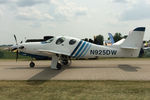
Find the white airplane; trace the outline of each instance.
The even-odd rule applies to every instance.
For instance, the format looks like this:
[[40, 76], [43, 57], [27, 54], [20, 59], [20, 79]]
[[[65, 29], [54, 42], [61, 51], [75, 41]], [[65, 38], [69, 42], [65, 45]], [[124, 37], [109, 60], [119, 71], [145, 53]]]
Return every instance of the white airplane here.
[[[138, 57], [142, 45], [145, 29], [145, 27], [139, 27], [135, 29], [134, 29], [130, 35], [125, 39], [123, 39], [117, 42], [110, 46], [97, 45], [92, 43], [87, 42], [80, 39], [69, 37], [64, 36], [54, 37], [46, 41], [42, 42], [35, 42], [18, 44], [17, 41], [15, 34], [14, 36], [16, 41], [16, 45], [12, 46], [12, 51], [17, 50], [17, 54], [16, 59], [18, 58], [18, 53], [24, 55], [30, 56], [32, 57], [37, 56], [41, 56], [52, 57], [51, 66], [52, 69], [61, 69], [62, 65], [69, 65], [71, 60], [71, 58], [92, 58], [96, 56], [103, 57]], [[30, 67], [34, 67], [35, 65], [33, 61], [31, 59]]]

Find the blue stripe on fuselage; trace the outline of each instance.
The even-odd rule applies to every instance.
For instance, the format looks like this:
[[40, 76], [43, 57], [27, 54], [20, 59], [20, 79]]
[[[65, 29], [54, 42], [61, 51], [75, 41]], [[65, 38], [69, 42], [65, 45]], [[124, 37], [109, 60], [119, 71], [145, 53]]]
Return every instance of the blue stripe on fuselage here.
[[91, 43], [88, 48], [85, 52], [82, 57], [84, 57], [87, 53], [91, 47]]
[[74, 54], [82, 43], [84, 41], [81, 40], [78, 44], [77, 46], [73, 51], [70, 56], [73, 56]]
[[89, 45], [89, 43], [87, 43], [85, 47], [78, 57], [79, 59], [85, 51]]
[[85, 45], [86, 43], [84, 40], [84, 42], [80, 48], [77, 52], [74, 57], [77, 57]]

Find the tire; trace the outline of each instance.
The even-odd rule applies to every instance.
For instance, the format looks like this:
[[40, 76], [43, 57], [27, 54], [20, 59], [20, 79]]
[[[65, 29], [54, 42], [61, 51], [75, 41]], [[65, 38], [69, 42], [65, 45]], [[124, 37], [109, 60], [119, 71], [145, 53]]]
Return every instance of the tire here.
[[63, 60], [65, 61], [62, 61], [63, 66], [64, 65], [68, 65], [68, 61], [67, 60]]
[[35, 67], [35, 63], [34, 62], [30, 62], [30, 68], [34, 68]]
[[59, 71], [62, 67], [60, 63], [57, 63], [57, 68]]

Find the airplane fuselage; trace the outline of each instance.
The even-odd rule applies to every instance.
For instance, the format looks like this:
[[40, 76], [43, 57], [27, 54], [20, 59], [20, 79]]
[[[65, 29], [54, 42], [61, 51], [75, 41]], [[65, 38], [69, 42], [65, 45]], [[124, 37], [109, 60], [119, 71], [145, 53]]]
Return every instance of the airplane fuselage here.
[[[24, 43], [20, 45], [25, 47], [24, 48], [24, 49], [20, 51], [21, 53], [28, 54], [51, 57], [53, 53], [60, 53], [64, 55], [71, 56], [73, 58], [92, 58], [96, 56], [103, 57], [136, 57], [136, 55], [134, 55], [135, 50], [122, 49], [117, 45], [110, 46], [106, 46], [98, 45], [84, 41], [79, 39], [68, 37], [54, 37], [52, 41], [48, 42], [48, 41], [43, 42], [29, 43]], [[58, 39], [59, 39], [62, 38], [65, 40], [62, 43], [58, 44], [56, 43]], [[76, 41], [75, 42], [74, 44], [70, 44], [68, 43], [72, 40]], [[41, 52], [42, 50], [46, 51], [50, 51], [47, 53]]]

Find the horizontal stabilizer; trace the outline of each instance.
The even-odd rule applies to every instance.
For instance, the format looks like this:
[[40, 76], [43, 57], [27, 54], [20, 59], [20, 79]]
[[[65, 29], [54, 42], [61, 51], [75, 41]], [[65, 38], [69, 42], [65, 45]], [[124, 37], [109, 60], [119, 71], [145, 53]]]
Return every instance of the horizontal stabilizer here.
[[121, 47], [121, 49], [132, 49], [137, 50], [139, 48], [135, 47]]

